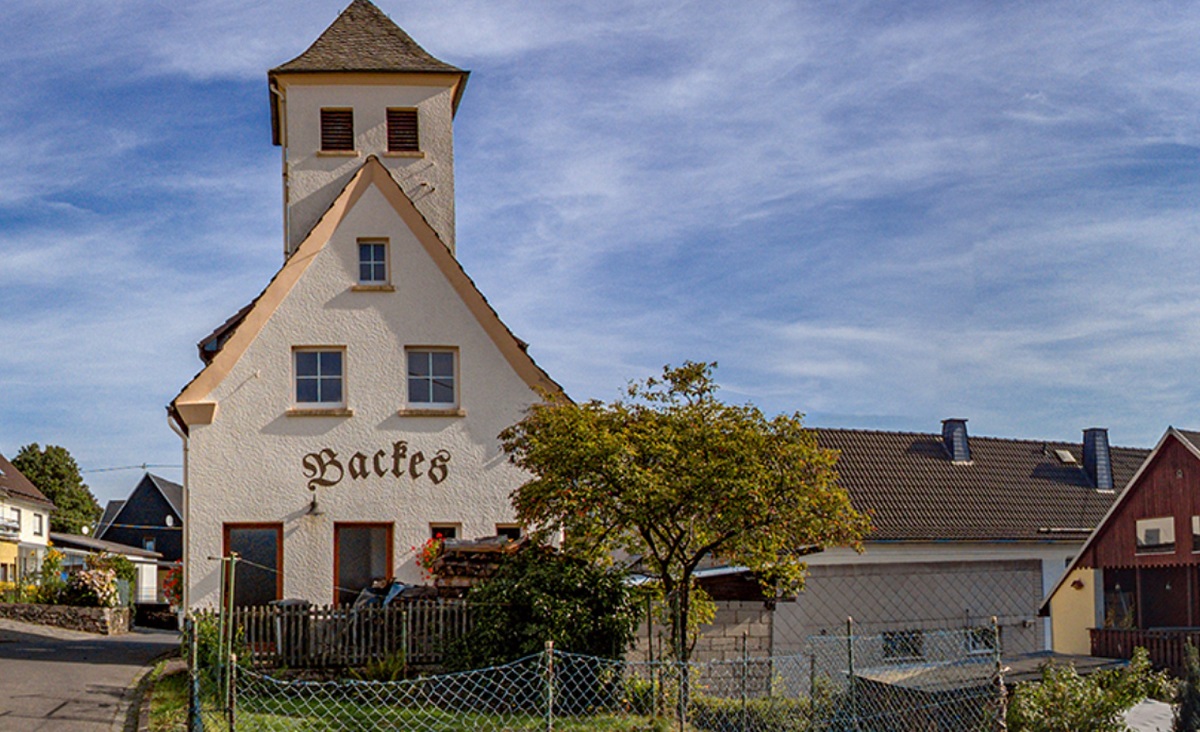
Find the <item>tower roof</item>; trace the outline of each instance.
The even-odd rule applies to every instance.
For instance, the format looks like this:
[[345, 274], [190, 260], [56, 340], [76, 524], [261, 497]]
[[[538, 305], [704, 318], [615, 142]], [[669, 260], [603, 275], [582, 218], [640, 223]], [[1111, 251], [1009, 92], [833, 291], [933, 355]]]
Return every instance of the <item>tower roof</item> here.
[[369, 0], [354, 0], [307, 50], [295, 58], [271, 70], [270, 75], [292, 72], [427, 72], [465, 73], [463, 70], [439, 60], [426, 51]]

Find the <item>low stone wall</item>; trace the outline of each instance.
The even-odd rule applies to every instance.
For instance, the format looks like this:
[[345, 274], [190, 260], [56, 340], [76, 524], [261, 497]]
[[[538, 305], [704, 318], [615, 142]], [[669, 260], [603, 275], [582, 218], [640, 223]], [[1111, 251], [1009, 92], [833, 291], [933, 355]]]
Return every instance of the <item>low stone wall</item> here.
[[131, 608], [104, 608], [18, 603], [0, 603], [0, 618], [107, 635], [114, 635], [128, 633], [131, 626]]

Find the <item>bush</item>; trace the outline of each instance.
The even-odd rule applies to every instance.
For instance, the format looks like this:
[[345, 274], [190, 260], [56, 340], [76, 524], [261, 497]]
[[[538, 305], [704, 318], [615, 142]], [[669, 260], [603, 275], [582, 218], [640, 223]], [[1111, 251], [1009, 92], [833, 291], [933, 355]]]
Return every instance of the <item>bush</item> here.
[[1189, 641], [1186, 645], [1186, 678], [1179, 686], [1174, 700], [1176, 705], [1174, 713], [1173, 732], [1197, 732], [1200, 728], [1200, 657], [1195, 646]]
[[[193, 617], [191, 632], [196, 636], [196, 655], [197, 667], [202, 670], [212, 670], [217, 668], [222, 653], [219, 616], [215, 614], [205, 613]], [[235, 628], [231, 652], [237, 655], [239, 667], [249, 667], [249, 648], [245, 640], [244, 629], [239, 626]], [[190, 651], [187, 632], [181, 638], [183, 658], [187, 659]]]
[[1124, 732], [1123, 712], [1148, 697], [1159, 698], [1170, 694], [1171, 682], [1165, 671], [1152, 672], [1147, 650], [1137, 648], [1127, 668], [1097, 672], [1085, 678], [1079, 675], [1073, 665], [1043, 667], [1041, 681], [1018, 685], [1014, 691], [1008, 708], [1007, 721], [1010, 732], [1074, 732], [1081, 729], [1096, 732]]
[[90, 607], [117, 607], [119, 599], [116, 583], [117, 578], [114, 569], [86, 569], [72, 574], [65, 588], [61, 593], [59, 601], [63, 604]]
[[545, 641], [553, 641], [556, 650], [613, 659], [620, 659], [633, 640], [640, 613], [622, 574], [610, 571], [579, 558], [564, 556], [547, 547], [530, 546], [513, 556], [504, 559], [493, 577], [470, 590], [467, 597], [472, 606], [472, 628], [469, 634], [447, 648], [447, 664], [453, 669], [469, 669], [501, 664], [544, 651]]

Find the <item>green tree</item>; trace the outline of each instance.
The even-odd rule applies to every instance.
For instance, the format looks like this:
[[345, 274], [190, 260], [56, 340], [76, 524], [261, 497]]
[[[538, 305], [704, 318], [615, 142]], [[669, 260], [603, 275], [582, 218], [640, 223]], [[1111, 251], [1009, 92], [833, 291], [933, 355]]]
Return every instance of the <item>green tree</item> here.
[[620, 658], [633, 641], [641, 609], [620, 572], [605, 568], [579, 557], [563, 555], [548, 547], [529, 546], [518, 553], [503, 560], [493, 576], [470, 590], [467, 596], [472, 605], [472, 631], [452, 648], [449, 657], [454, 668], [469, 669], [508, 662], [543, 651], [545, 641], [553, 641], [557, 650], [610, 658]]
[[593, 558], [624, 554], [638, 559], [641, 569], [658, 581], [670, 608], [672, 653], [680, 660], [688, 659], [687, 625], [695, 570], [713, 558], [750, 568], [770, 590], [799, 591], [807, 569], [801, 557], [811, 547], [859, 546], [870, 520], [852, 509], [847, 494], [836, 484], [836, 453], [818, 448], [813, 433], [803, 428], [800, 413], [767, 418], [755, 406], [732, 406], [717, 399], [712, 374], [715, 364], [687, 362], [679, 368], [664, 367], [662, 377], [629, 384], [626, 397], [607, 404], [595, 400], [581, 404], [551, 398], [530, 408], [523, 419], [499, 435], [511, 460], [533, 476], [511, 496], [519, 518], [545, 537], [562, 531], [567, 552]]
[[79, 534], [84, 526], [94, 527], [101, 515], [101, 508], [81, 476], [78, 465], [65, 448], [48, 444], [43, 451], [36, 442], [23, 447], [11, 461], [13, 465], [54, 503], [57, 508], [50, 515], [50, 530], [63, 533]]

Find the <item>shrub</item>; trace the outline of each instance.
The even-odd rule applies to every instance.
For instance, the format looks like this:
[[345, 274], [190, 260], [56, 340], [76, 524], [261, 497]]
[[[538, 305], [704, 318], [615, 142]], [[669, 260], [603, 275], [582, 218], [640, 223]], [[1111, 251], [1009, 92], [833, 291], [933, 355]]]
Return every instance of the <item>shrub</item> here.
[[1173, 732], [1197, 732], [1200, 728], [1200, 655], [1194, 645], [1189, 641], [1186, 645], [1186, 678], [1180, 683], [1174, 700], [1176, 705], [1174, 713]]
[[472, 631], [448, 648], [447, 661], [452, 668], [465, 669], [501, 664], [543, 651], [545, 641], [553, 641], [557, 650], [615, 659], [620, 658], [632, 642], [640, 614], [622, 574], [602, 568], [583, 559], [561, 555], [549, 547], [530, 546], [517, 554], [504, 559], [493, 577], [470, 590], [467, 597], [472, 605]]
[[1079, 675], [1073, 665], [1059, 666], [1048, 665], [1042, 669], [1041, 681], [1018, 685], [1012, 695], [1008, 710], [1007, 721], [1010, 732], [1074, 732], [1081, 729], [1096, 732], [1124, 732], [1123, 712], [1145, 698], [1169, 694], [1171, 683], [1166, 671], [1153, 672], [1146, 649], [1137, 648], [1127, 668], [1097, 672], [1085, 678]]
[[84, 569], [72, 575], [61, 595], [62, 604], [90, 607], [117, 607], [119, 599], [116, 583], [117, 578], [114, 569]]

